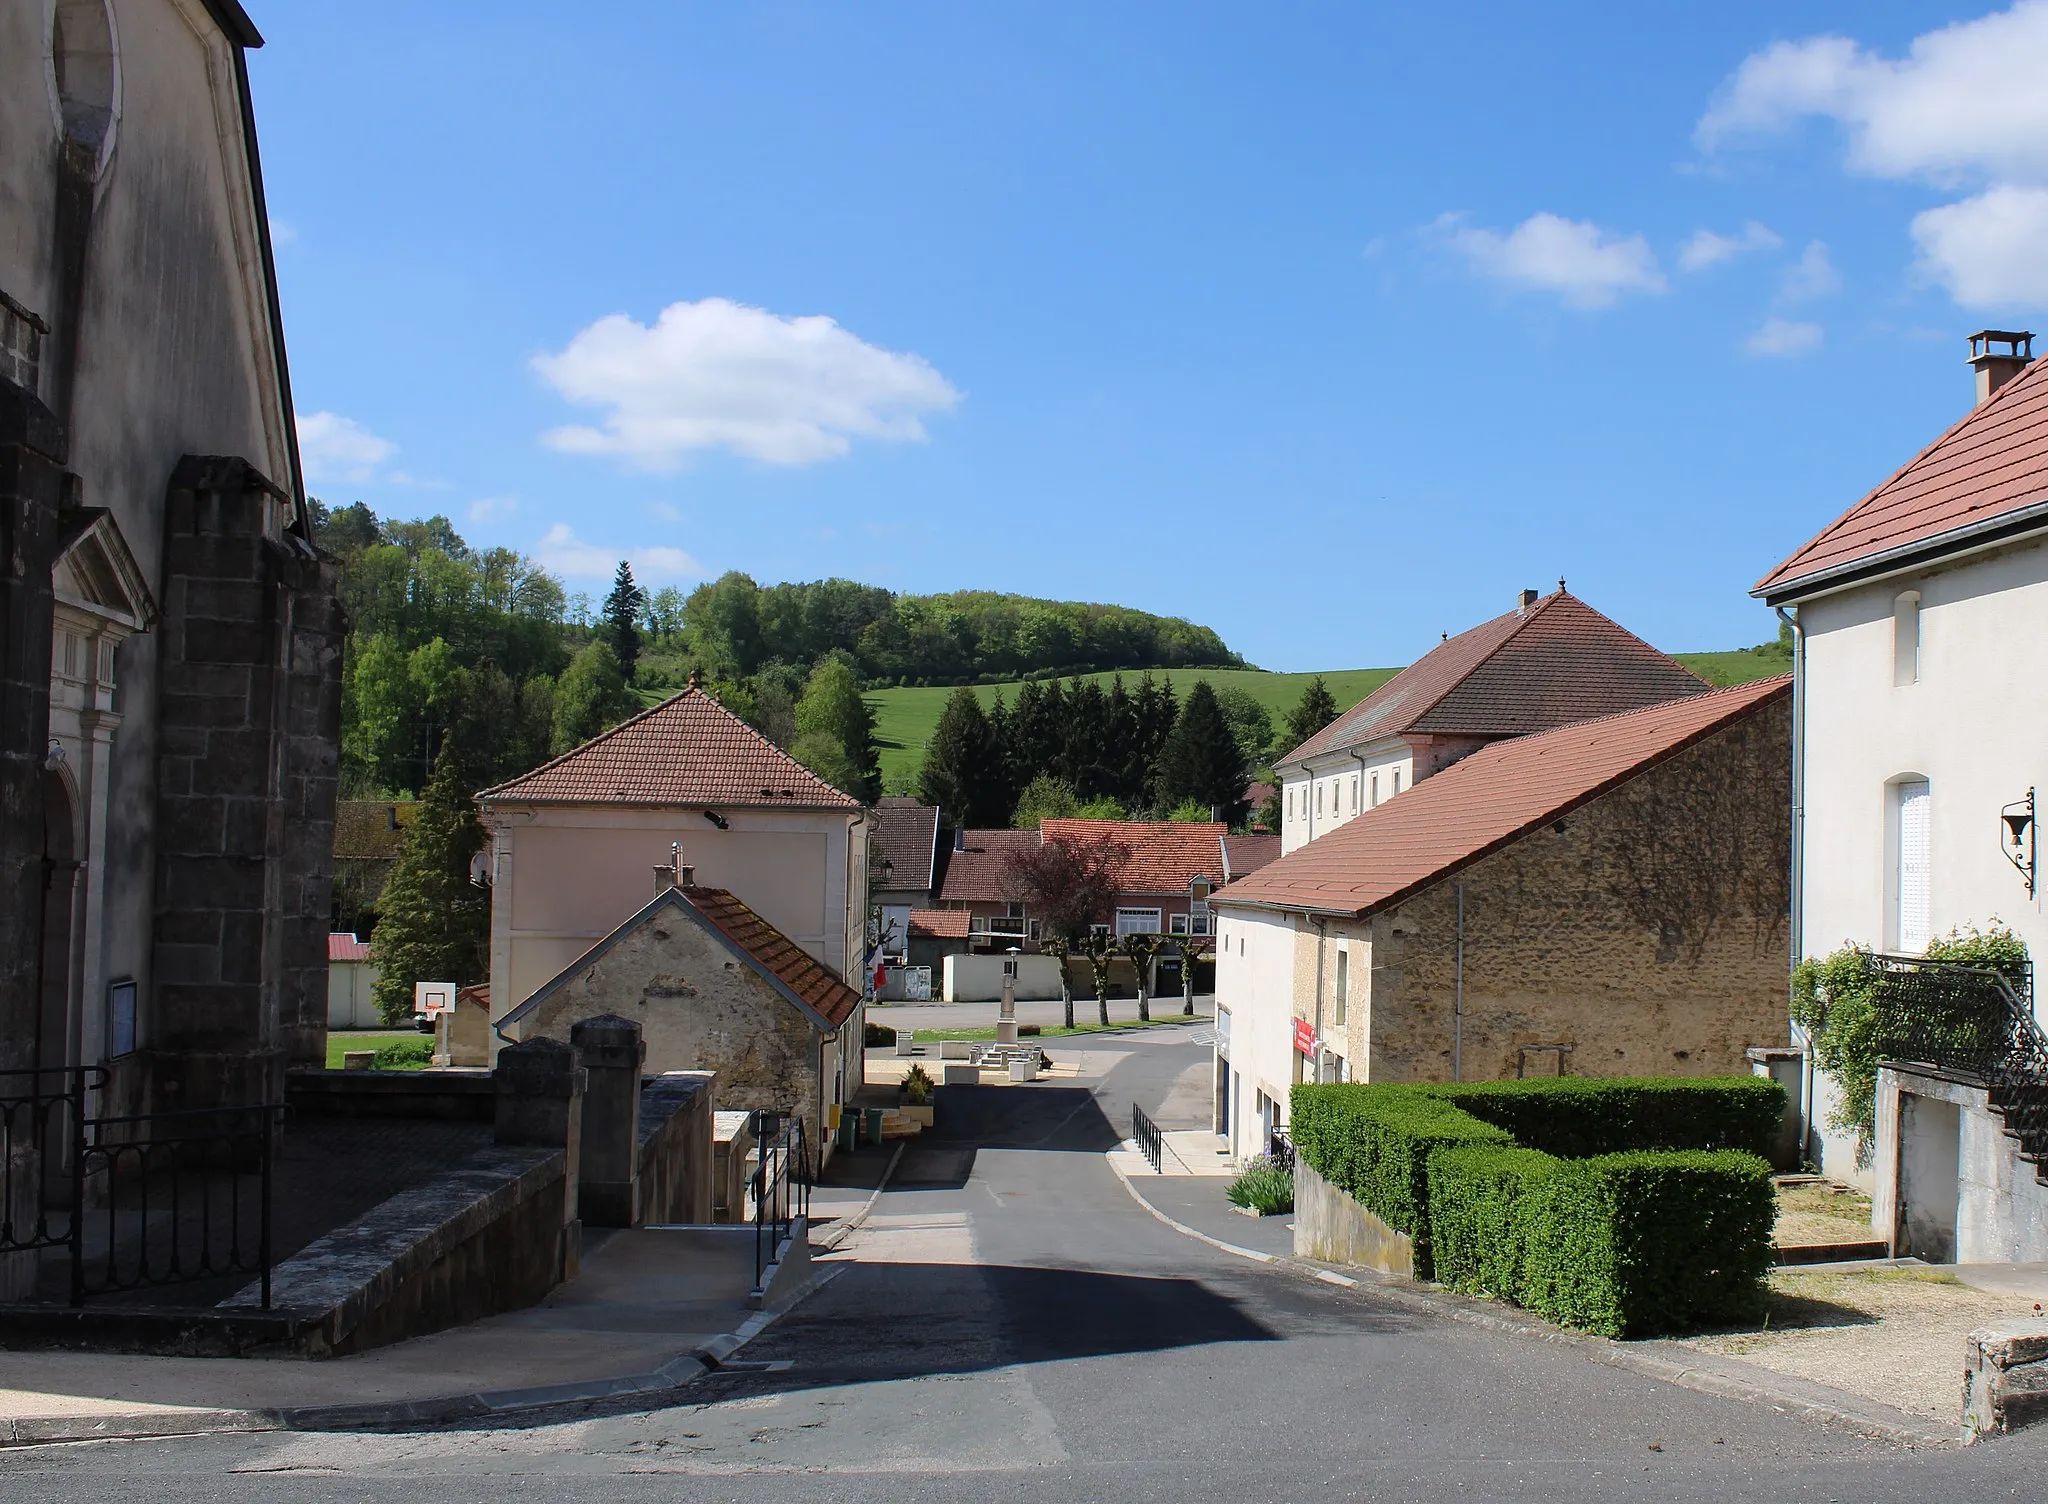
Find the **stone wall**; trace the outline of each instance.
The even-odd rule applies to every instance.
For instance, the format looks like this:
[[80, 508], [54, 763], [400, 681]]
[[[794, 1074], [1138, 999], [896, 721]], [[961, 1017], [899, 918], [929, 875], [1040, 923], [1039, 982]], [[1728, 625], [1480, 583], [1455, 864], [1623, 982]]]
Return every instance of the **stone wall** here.
[[[1332, 1004], [1335, 945], [1350, 944], [1351, 995], [1343, 1042], [1355, 1078], [1388, 1081], [1451, 1079], [1459, 929], [1457, 888], [1464, 887], [1464, 1005], [1460, 1073], [1467, 1080], [1512, 1078], [1523, 1045], [1569, 1045], [1568, 1073], [1589, 1076], [1747, 1074], [1747, 1047], [1783, 1044], [1787, 1037], [1790, 702], [1786, 696], [1382, 915], [1361, 923], [1333, 922], [1322, 950], [1326, 1019]], [[1317, 939], [1303, 933], [1295, 1002], [1297, 1016], [1312, 1017]], [[1555, 1071], [1553, 1054], [1529, 1056], [1531, 1074]]]
[[1298, 1156], [1295, 1165], [1294, 1253], [1297, 1257], [1372, 1269], [1412, 1278], [1415, 1272], [1413, 1239], [1393, 1228], [1345, 1192], [1330, 1184]]
[[1886, 1240], [1896, 1256], [1912, 1255], [1935, 1262], [1996, 1263], [2048, 1261], [2048, 1186], [2041, 1183], [2037, 1167], [2019, 1158], [2019, 1141], [2007, 1135], [2003, 1116], [1989, 1105], [1984, 1083], [1960, 1074], [1893, 1062], [1879, 1068], [1872, 1188], [1872, 1236]]
[[715, 1154], [712, 1104], [716, 1078], [710, 1071], [668, 1072], [646, 1081], [642, 1093], [638, 1149], [641, 1221], [648, 1224], [708, 1224], [713, 1221]]

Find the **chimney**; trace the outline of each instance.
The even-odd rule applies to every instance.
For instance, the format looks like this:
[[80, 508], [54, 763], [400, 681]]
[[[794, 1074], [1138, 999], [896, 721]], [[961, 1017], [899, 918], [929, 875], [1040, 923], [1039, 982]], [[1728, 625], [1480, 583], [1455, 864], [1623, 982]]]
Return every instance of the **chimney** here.
[[683, 864], [673, 868], [674, 885], [680, 888], [695, 887], [694, 865]]
[[967, 833], [965, 827], [956, 827], [954, 831], [953, 850], [961, 853], [967, 849], [966, 841]]
[[2031, 331], [1980, 330], [1970, 336], [1970, 362], [1976, 374], [1975, 403], [1980, 406], [2032, 361]]
[[1539, 598], [1539, 592], [1532, 588], [1524, 588], [1519, 593], [1517, 607], [1518, 611], [1525, 611], [1536, 603]]
[[694, 886], [694, 867], [688, 864], [678, 865], [661, 864], [653, 866], [655, 896], [658, 897], [672, 888], [685, 888]]

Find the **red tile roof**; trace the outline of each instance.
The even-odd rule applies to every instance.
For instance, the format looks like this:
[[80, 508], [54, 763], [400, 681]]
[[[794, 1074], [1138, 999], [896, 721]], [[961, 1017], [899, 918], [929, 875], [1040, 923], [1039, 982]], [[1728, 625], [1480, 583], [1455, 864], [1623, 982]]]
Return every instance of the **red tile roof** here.
[[943, 854], [944, 867], [937, 898], [945, 905], [969, 902], [1001, 902], [1021, 900], [1026, 896], [1021, 885], [1009, 877], [1008, 858], [1013, 851], [1035, 848], [1041, 840], [1038, 831], [1003, 829], [965, 830], [965, 849], [951, 849]]
[[2048, 356], [2024, 369], [1872, 492], [1766, 575], [1752, 592], [1775, 603], [1804, 593], [1799, 588], [1878, 556], [1962, 532], [1964, 537], [2048, 501]]
[[1080, 844], [1109, 839], [1125, 844], [1131, 851], [1119, 877], [1120, 891], [1133, 894], [1184, 895], [1193, 876], [1202, 875], [1219, 888], [1223, 881], [1220, 841], [1229, 827], [1218, 822], [1152, 822], [1067, 819], [1043, 819], [1040, 830], [1046, 839], [1058, 837]]
[[1527, 608], [1515, 610], [1445, 641], [1280, 760], [1281, 768], [1393, 734], [1520, 736], [1705, 691], [1709, 686], [1681, 665], [1562, 589]]
[[880, 800], [874, 814], [875, 841], [880, 861], [890, 864], [884, 869], [877, 865], [872, 874], [874, 887], [886, 890], [928, 890], [932, 887], [940, 810], [911, 798], [891, 795]]
[[366, 962], [371, 959], [371, 948], [368, 942], [359, 940], [355, 934], [347, 932], [330, 932], [328, 939], [328, 960], [330, 964], [341, 963]]
[[1488, 746], [1216, 894], [1215, 903], [1361, 915], [1393, 905], [1715, 732], [1790, 694], [1790, 676], [1776, 677]]
[[860, 802], [823, 781], [700, 689], [688, 689], [533, 771], [482, 792], [478, 799], [525, 803], [615, 803], [645, 805], [757, 806], [857, 810]]
[[1277, 835], [1251, 835], [1247, 836], [1225, 836], [1223, 840], [1227, 881], [1235, 882], [1268, 865], [1281, 855], [1281, 838]]
[[911, 937], [932, 938], [965, 938], [969, 937], [971, 913], [965, 910], [913, 909], [910, 914], [909, 933]]
[[694, 909], [836, 1029], [850, 1017], [861, 1001], [861, 994], [832, 973], [727, 890], [694, 886], [676, 890]]

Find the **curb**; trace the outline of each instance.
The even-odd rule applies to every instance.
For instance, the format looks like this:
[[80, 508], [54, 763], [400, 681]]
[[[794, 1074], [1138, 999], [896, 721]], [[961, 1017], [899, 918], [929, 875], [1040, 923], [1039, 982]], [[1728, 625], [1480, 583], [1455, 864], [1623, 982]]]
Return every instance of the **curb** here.
[[879, 1197], [887, 1186], [906, 1148], [907, 1141], [899, 1139], [892, 1157], [867, 1200], [857, 1212], [839, 1224], [814, 1246], [827, 1252], [837, 1251], [847, 1238], [862, 1226], [874, 1209]]
[[[1264, 1253], [1220, 1240], [1176, 1220], [1153, 1206], [1113, 1161], [1110, 1168], [1138, 1204], [1159, 1221], [1185, 1235], [1235, 1256], [1294, 1270], [1335, 1286], [1366, 1289], [1402, 1307], [1494, 1331], [1575, 1348], [1588, 1358], [1698, 1392], [1766, 1405], [1802, 1419], [1848, 1425], [1863, 1433], [1913, 1447], [1956, 1447], [1964, 1440], [1961, 1426], [1942, 1431], [1907, 1413], [1854, 1398], [1820, 1384], [1759, 1370], [1730, 1371], [1707, 1356], [1668, 1342], [1632, 1345], [1502, 1313], [1487, 1304], [1421, 1285], [1396, 1283], [1393, 1276], [1357, 1278], [1300, 1259]], [[1687, 1354], [1684, 1358], [1661, 1356], [1657, 1349]]]
[[0, 1447], [230, 1433], [395, 1429], [586, 1405], [604, 1400], [667, 1393], [715, 1371], [770, 1324], [837, 1277], [844, 1265], [821, 1270], [774, 1308], [755, 1313], [732, 1332], [720, 1334], [648, 1373], [381, 1404], [340, 1404], [267, 1409], [155, 1410], [92, 1415], [35, 1417], [0, 1420]]

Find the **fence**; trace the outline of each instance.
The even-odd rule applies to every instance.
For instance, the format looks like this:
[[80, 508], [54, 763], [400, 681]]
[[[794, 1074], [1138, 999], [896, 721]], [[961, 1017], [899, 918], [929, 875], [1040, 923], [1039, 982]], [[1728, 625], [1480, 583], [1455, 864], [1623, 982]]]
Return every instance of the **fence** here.
[[754, 1129], [759, 1156], [752, 1187], [755, 1206], [755, 1288], [760, 1290], [765, 1273], [796, 1220], [808, 1218], [812, 1171], [804, 1120], [799, 1116], [762, 1111], [754, 1114]]
[[1886, 1051], [1895, 1058], [1973, 1074], [1985, 1080], [1989, 1099], [2027, 1156], [2048, 1155], [2048, 1039], [2035, 1021], [2030, 976], [2013, 977], [1989, 968], [1904, 956], [1873, 956], [1878, 996], [1886, 1013]]
[[1163, 1145], [1159, 1128], [1140, 1107], [1133, 1103], [1134, 1137], [1140, 1149], [1156, 1172], [1162, 1173], [1162, 1161]]
[[0, 1071], [0, 1255], [64, 1250], [69, 1302], [76, 1307], [90, 1298], [229, 1276], [256, 1276], [264, 1310], [271, 1303], [273, 1154], [285, 1110], [279, 1105], [93, 1117], [90, 1106], [108, 1082], [103, 1067]]

